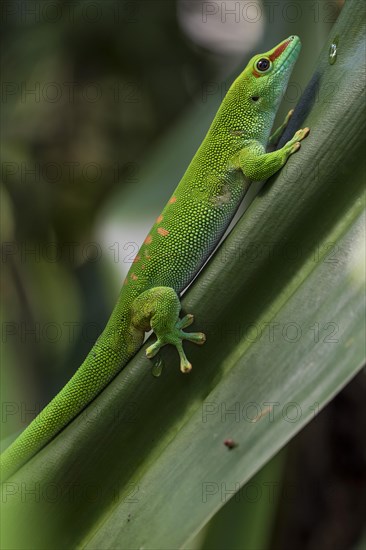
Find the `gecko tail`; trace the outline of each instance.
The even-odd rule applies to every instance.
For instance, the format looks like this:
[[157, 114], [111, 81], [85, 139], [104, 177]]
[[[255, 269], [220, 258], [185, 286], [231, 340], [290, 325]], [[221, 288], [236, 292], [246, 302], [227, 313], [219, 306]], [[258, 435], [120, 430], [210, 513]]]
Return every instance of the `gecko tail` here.
[[100, 344], [96, 343], [82, 364], [69, 381], [62, 389], [4, 452], [0, 456], [0, 474], [1, 482], [5, 481], [47, 444], [86, 407], [106, 386], [110, 381], [125, 365], [129, 358], [122, 348], [118, 354], [110, 349], [104, 349]]

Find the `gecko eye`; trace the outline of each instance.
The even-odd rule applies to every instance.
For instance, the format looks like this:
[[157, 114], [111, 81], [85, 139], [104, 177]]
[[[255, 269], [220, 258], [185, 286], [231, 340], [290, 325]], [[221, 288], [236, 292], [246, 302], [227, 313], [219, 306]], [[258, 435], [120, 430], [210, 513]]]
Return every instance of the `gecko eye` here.
[[256, 63], [256, 69], [261, 72], [265, 72], [270, 68], [271, 64], [270, 60], [267, 58], [260, 58]]
[[251, 97], [252, 101], [254, 101], [255, 102], [259, 100], [259, 96], [253, 96]]

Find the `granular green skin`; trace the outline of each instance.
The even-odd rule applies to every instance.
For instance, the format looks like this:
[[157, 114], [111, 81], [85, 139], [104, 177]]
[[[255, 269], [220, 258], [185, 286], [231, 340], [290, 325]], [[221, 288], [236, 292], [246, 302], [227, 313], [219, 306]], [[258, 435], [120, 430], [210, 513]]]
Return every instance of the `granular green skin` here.
[[[299, 149], [301, 140], [307, 135], [309, 129], [300, 130], [280, 150], [266, 154], [266, 144], [277, 142], [291, 114], [271, 138], [270, 133], [277, 110], [301, 46], [298, 37], [290, 37], [268, 52], [253, 57], [227, 93], [204, 140], [175, 191], [149, 233], [139, 251], [123, 285], [117, 304], [102, 334], [76, 373], [57, 395], [1, 456], [1, 474], [3, 482], [43, 447], [91, 401], [125, 365], [141, 346], [146, 331], [153, 329], [158, 340], [147, 349], [147, 356], [152, 357], [167, 343], [175, 345], [179, 353], [181, 372], [188, 373], [192, 367], [185, 355], [182, 345], [184, 338], [203, 345], [205, 334], [183, 332], [194, 320], [190, 314], [179, 320], [180, 306], [178, 295], [189, 284], [220, 240], [252, 181], [267, 179], [284, 165], [290, 155]], [[262, 72], [257, 67], [263, 65], [263, 58], [270, 68]]]

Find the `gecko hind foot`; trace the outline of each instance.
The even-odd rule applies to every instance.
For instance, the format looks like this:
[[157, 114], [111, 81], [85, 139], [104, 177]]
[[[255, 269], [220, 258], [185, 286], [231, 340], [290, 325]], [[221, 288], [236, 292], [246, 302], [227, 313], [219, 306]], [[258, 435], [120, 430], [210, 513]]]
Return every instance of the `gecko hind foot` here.
[[182, 343], [183, 340], [187, 340], [199, 345], [205, 344], [206, 338], [205, 333], [197, 332], [188, 333], [181, 330], [192, 324], [194, 319], [193, 315], [189, 314], [181, 319], [178, 319], [173, 330], [164, 334], [157, 338], [157, 341], [147, 348], [146, 355], [149, 359], [155, 356], [164, 345], [171, 344], [175, 346], [180, 356], [180, 369], [182, 373], [187, 373], [192, 370], [192, 366], [185, 354]]
[[192, 366], [185, 355], [182, 344], [183, 340], [188, 340], [196, 344], [203, 344], [206, 339], [205, 335], [200, 332], [186, 332], [182, 330], [191, 325], [195, 317], [191, 314], [187, 314], [180, 319], [179, 316], [181, 309], [179, 298], [175, 290], [170, 287], [153, 287], [141, 293], [134, 301], [131, 307], [131, 325], [141, 331], [147, 331], [151, 328], [155, 333], [157, 340], [146, 349], [146, 355], [149, 359], [154, 357], [164, 345], [170, 344], [175, 346], [180, 356], [180, 369], [184, 374], [192, 370]]

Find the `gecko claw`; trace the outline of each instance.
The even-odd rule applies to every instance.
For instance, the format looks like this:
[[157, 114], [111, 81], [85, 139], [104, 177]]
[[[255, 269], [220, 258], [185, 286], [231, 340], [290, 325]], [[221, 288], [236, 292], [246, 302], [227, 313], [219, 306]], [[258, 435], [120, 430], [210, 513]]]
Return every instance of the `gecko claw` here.
[[192, 369], [192, 365], [188, 360], [183, 349], [182, 343], [181, 342], [176, 345], [176, 347], [180, 357], [180, 368], [181, 372], [185, 374], [189, 373]]
[[146, 349], [146, 357], [150, 359], [154, 357], [159, 351], [162, 346], [163, 345], [159, 339], [157, 341]]
[[198, 345], [202, 345], [206, 342], [206, 337], [204, 333], [200, 332], [192, 333], [188, 333], [181, 331], [181, 338], [192, 342]]
[[191, 325], [194, 321], [194, 317], [192, 314], [188, 314], [181, 319], [179, 319], [176, 325], [176, 326], [178, 329], [182, 329], [187, 327]]

